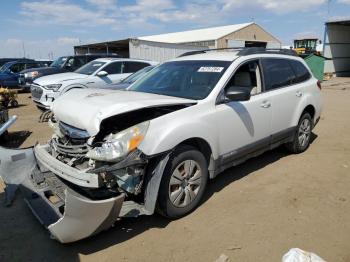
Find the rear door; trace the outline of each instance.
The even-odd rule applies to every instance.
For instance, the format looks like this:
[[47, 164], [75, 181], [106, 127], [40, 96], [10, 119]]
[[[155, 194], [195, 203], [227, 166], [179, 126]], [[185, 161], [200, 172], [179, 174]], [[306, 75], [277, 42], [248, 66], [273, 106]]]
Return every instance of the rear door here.
[[303, 89], [302, 91], [303, 84], [297, 82], [297, 78], [292, 66], [290, 59], [278, 58], [263, 58], [262, 62], [264, 77], [264, 81], [265, 93], [270, 95], [272, 112], [271, 125], [272, 143], [277, 143], [289, 138], [294, 134], [295, 123], [293, 123], [293, 116], [298, 103], [303, 95]]

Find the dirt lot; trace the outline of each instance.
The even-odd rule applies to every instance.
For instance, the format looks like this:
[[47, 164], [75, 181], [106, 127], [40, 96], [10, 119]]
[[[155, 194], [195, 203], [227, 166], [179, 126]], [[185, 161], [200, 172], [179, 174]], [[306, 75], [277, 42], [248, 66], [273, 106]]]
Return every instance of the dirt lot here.
[[[68, 245], [62, 245], [50, 239], [48, 234], [36, 220], [19, 195], [11, 208], [0, 207], [0, 261], [197, 261], [213, 261], [222, 254], [226, 254], [231, 261], [280, 261], [283, 254], [293, 247], [297, 247], [314, 252], [328, 261], [350, 261], [350, 86], [350, 78], [332, 80], [324, 84], [323, 92], [325, 103], [323, 117], [314, 131], [314, 140], [308, 151], [299, 155], [289, 155], [281, 148], [274, 150], [227, 171], [211, 182], [203, 204], [191, 215], [175, 221], [170, 221], [157, 215], [124, 220], [111, 229], [92, 238]], [[9, 145], [25, 147], [32, 145], [37, 141], [44, 142], [49, 138], [51, 132], [45, 123], [41, 124], [37, 123], [38, 113], [26, 94], [20, 96], [21, 107], [11, 110], [11, 114], [18, 114], [19, 120], [11, 129], [11, 136], [15, 141]], [[4, 197], [0, 186], [0, 203]]]

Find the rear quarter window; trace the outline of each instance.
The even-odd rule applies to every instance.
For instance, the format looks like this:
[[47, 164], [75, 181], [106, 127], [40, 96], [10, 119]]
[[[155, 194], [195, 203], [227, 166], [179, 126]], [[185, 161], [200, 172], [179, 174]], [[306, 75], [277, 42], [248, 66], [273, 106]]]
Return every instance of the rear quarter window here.
[[150, 65], [151, 64], [140, 62], [125, 62], [125, 66], [123, 74], [124, 73], [133, 73], [138, 71], [144, 68], [145, 67]]
[[279, 88], [293, 84], [295, 81], [296, 76], [290, 63], [288, 59], [282, 59], [268, 58], [262, 60], [263, 69], [264, 75], [265, 87], [265, 91], [267, 91]]
[[299, 61], [294, 60], [290, 60], [290, 62], [296, 76], [294, 83], [300, 83], [309, 80], [311, 77], [311, 75], [309, 71], [305, 66], [304, 64]]

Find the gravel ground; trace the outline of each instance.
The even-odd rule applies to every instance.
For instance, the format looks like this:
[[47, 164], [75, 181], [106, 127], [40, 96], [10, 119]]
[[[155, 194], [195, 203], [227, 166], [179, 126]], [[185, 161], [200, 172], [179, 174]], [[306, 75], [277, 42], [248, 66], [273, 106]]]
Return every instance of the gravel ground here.
[[[314, 130], [314, 140], [308, 151], [299, 155], [289, 155], [281, 148], [266, 153], [243, 164], [228, 170], [210, 182], [204, 202], [196, 211], [184, 218], [174, 221], [170, 221], [157, 215], [123, 220], [110, 230], [88, 239], [68, 245], [62, 245], [50, 239], [48, 233], [41, 226], [28, 209], [19, 195], [12, 207], [6, 208], [0, 205], [0, 261], [189, 261], [213, 261], [223, 254], [227, 255], [230, 261], [281, 261], [281, 256], [291, 248], [295, 247], [314, 252], [328, 261], [350, 261], [350, 119], [350, 78], [337, 78], [323, 84], [324, 110], [320, 123]], [[10, 110], [10, 114], [16, 114], [19, 118], [17, 122], [10, 130], [11, 142], [4, 145], [24, 147], [30, 146], [38, 141], [44, 143], [50, 136], [51, 132], [46, 123], [38, 123], [39, 112], [32, 104], [28, 94], [21, 94], [19, 98], [21, 107]], [[0, 203], [4, 200], [3, 189], [0, 184]]]

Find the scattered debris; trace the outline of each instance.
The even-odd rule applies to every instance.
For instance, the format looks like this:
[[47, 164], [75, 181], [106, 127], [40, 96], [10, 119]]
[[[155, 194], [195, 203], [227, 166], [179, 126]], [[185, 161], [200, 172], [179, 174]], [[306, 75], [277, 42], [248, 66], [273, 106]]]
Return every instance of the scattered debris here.
[[235, 250], [239, 250], [243, 248], [240, 246], [231, 246], [227, 248], [227, 250], [231, 250], [231, 251]]
[[213, 262], [228, 262], [229, 261], [229, 257], [227, 255], [223, 254], [221, 254], [218, 259], [217, 259]]
[[282, 262], [327, 262], [315, 254], [311, 252], [305, 251], [301, 249], [297, 248], [291, 248], [284, 256], [283, 255]]

